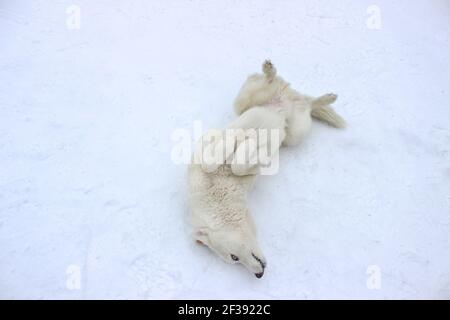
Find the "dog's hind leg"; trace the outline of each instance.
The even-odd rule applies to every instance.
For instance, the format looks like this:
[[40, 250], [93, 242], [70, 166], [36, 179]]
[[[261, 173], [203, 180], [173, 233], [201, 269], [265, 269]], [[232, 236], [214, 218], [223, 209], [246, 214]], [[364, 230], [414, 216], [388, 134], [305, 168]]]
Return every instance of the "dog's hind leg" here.
[[262, 66], [262, 69], [264, 74], [269, 82], [269, 83], [272, 82], [276, 75], [277, 71], [276, 69], [270, 60], [265, 60]]
[[326, 94], [320, 97], [313, 100], [311, 104], [311, 116], [317, 119], [325, 122], [334, 127], [339, 128], [344, 128], [346, 125], [345, 120], [334, 111], [329, 105], [330, 104], [336, 101], [338, 95], [330, 93], [331, 94]]
[[317, 98], [312, 101], [313, 106], [321, 106], [328, 105], [334, 103], [337, 99], [338, 96], [337, 95], [333, 93], [329, 93], [321, 96]]
[[276, 93], [277, 87], [274, 80], [276, 76], [276, 69], [270, 61], [266, 60], [262, 66], [263, 74], [256, 74], [249, 76], [241, 88], [234, 102], [234, 107], [236, 114], [240, 115], [252, 107], [266, 103], [271, 100]]

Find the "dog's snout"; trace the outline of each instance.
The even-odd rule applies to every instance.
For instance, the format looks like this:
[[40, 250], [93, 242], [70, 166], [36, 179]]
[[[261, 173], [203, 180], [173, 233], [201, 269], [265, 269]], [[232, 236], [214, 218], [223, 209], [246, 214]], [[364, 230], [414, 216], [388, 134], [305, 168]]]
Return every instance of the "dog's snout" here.
[[260, 258], [253, 253], [252, 254], [253, 258], [258, 261], [263, 269], [264, 270], [266, 266], [266, 263]]
[[262, 277], [264, 275], [264, 271], [266, 266], [266, 263], [260, 258], [253, 253], [252, 252], [252, 257], [261, 265], [262, 271], [258, 273], [255, 273], [255, 275], [258, 279]]

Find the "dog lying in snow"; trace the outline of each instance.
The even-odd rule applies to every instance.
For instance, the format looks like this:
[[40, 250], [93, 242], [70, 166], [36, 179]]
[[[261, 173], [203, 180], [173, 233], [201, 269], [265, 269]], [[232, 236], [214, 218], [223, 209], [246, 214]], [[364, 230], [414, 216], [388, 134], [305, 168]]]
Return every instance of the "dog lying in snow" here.
[[[193, 228], [193, 236], [198, 242], [207, 246], [226, 262], [231, 263], [241, 263], [259, 278], [263, 276], [267, 262], [259, 246], [256, 235], [256, 229], [247, 206], [247, 194], [257, 176], [259, 164], [240, 164], [234, 165], [226, 161], [211, 165], [204, 166], [196, 150], [193, 157], [194, 161], [189, 167], [188, 173], [191, 214], [191, 220]], [[234, 104], [235, 111], [239, 117], [228, 126], [229, 129], [247, 129], [258, 128], [277, 129], [280, 133], [276, 141], [271, 141], [277, 148], [283, 145], [291, 146], [299, 144], [311, 129], [311, 116], [338, 128], [345, 127], [345, 122], [329, 105], [337, 99], [336, 94], [326, 94], [317, 98], [302, 95], [290, 87], [288, 83], [276, 74], [276, 69], [270, 61], [266, 61], [263, 65], [263, 74], [255, 74], [250, 76], [243, 85], [239, 92]], [[240, 145], [235, 143], [233, 151], [236, 152]], [[232, 158], [234, 154], [226, 154]]]

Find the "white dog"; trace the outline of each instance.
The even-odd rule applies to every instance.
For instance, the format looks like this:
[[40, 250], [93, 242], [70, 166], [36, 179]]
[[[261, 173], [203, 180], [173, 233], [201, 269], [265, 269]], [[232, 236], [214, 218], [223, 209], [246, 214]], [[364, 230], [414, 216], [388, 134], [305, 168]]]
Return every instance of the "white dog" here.
[[[206, 245], [228, 263], [241, 263], [259, 278], [262, 277], [267, 263], [257, 242], [255, 226], [247, 206], [247, 194], [257, 175], [259, 164], [240, 163], [228, 163], [229, 157], [233, 158], [244, 141], [250, 137], [233, 144], [233, 151], [215, 165], [205, 165], [201, 163], [201, 152], [194, 152], [194, 162], [189, 167], [189, 193], [192, 216], [193, 236], [199, 242]], [[280, 132], [276, 141], [271, 141], [262, 147], [275, 145], [277, 150], [281, 145], [296, 145], [307, 135], [311, 126], [311, 116], [324, 121], [335, 127], [345, 127], [345, 121], [328, 105], [336, 101], [337, 95], [327, 94], [317, 98], [302, 95], [291, 88], [288, 83], [276, 74], [276, 70], [270, 61], [263, 63], [263, 73], [250, 76], [243, 85], [235, 101], [234, 108], [239, 117], [228, 126], [229, 129], [274, 129]]]

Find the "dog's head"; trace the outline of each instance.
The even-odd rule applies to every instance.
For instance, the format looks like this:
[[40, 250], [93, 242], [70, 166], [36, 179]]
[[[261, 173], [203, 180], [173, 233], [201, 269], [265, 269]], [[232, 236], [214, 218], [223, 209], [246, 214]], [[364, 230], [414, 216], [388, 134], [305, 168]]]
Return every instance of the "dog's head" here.
[[250, 228], [245, 228], [241, 226], [227, 227], [223, 227], [217, 230], [213, 230], [208, 228], [201, 228], [195, 231], [195, 239], [199, 242], [207, 246], [219, 256], [224, 261], [231, 264], [243, 264], [250, 272], [254, 273], [257, 278], [261, 278], [263, 276], [266, 265], [266, 261], [261, 251], [257, 242], [256, 237]]

